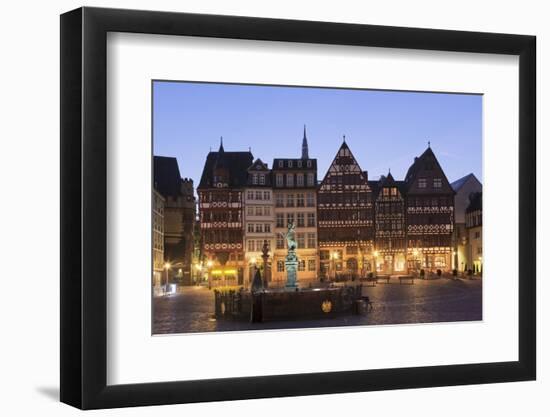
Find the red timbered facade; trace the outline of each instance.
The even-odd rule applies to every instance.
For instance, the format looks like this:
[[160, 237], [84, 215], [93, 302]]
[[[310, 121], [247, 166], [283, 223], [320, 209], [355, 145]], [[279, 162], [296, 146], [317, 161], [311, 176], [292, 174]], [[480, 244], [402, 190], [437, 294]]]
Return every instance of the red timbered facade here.
[[318, 230], [321, 276], [335, 277], [341, 274], [362, 274], [370, 272], [373, 267], [373, 251], [374, 235], [373, 220], [374, 216], [372, 191], [368, 183], [367, 173], [362, 171], [345, 140], [337, 153], [318, 189]]
[[448, 181], [432, 149], [430, 147], [419, 157], [417, 157], [409, 169], [405, 178], [405, 184], [407, 192], [406, 201], [407, 246], [409, 267], [414, 269], [423, 268], [434, 271], [438, 269], [449, 271], [454, 267], [453, 262], [454, 198], [455, 193]]
[[202, 243], [202, 251], [206, 258], [206, 265], [212, 285], [229, 285], [242, 284], [245, 264], [243, 241], [243, 193], [247, 178], [247, 169], [253, 163], [253, 155], [249, 152], [225, 152], [222, 142], [218, 152], [210, 152], [207, 157], [198, 189], [201, 237]]

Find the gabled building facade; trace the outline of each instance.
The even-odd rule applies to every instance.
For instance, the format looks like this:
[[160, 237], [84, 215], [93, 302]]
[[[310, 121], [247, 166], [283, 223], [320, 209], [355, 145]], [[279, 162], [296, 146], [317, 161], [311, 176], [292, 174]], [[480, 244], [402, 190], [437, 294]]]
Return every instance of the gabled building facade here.
[[[244, 247], [246, 255], [247, 268], [245, 268], [244, 281], [246, 285], [250, 284], [254, 278], [255, 268], [263, 266], [262, 249], [265, 241], [267, 243], [270, 254], [275, 245], [275, 221], [274, 204], [271, 180], [271, 172], [266, 163], [258, 159], [247, 169], [247, 183], [243, 194], [244, 198]], [[270, 262], [268, 262], [267, 279], [269, 282], [270, 270]]]
[[338, 274], [357, 274], [371, 272], [373, 263], [374, 225], [374, 212], [372, 191], [368, 183], [367, 173], [362, 170], [344, 139], [325, 176], [319, 185], [317, 198], [318, 202], [318, 234], [321, 277], [335, 278]]
[[375, 240], [376, 244], [375, 257], [376, 271], [380, 274], [401, 274], [406, 273], [408, 269], [407, 260], [407, 249], [405, 215], [405, 184], [401, 181], [396, 181], [390, 171], [386, 176], [382, 176], [378, 182], [373, 188], [375, 192]]
[[202, 253], [204, 257], [211, 285], [239, 285], [244, 283], [244, 271], [246, 267], [244, 244], [243, 192], [247, 184], [248, 174], [248, 168], [252, 165], [253, 159], [251, 152], [225, 152], [222, 140], [218, 152], [210, 152], [207, 156], [198, 189]]
[[448, 181], [432, 149], [428, 147], [425, 152], [414, 160], [405, 177], [406, 201], [407, 249], [409, 269], [415, 269], [419, 267], [430, 270], [450, 271], [453, 267], [453, 252], [454, 244], [453, 240], [454, 222], [454, 199], [455, 193]]
[[286, 280], [285, 259], [287, 253], [286, 240], [283, 235], [287, 232], [287, 225], [291, 222], [296, 225], [297, 254], [299, 261], [297, 279], [303, 283], [317, 279], [318, 273], [317, 228], [317, 160], [310, 158], [305, 127], [302, 143], [302, 153], [301, 158], [275, 158], [272, 167], [272, 172], [275, 224], [275, 247], [273, 251], [273, 266], [271, 270], [272, 281], [277, 285], [283, 285]]

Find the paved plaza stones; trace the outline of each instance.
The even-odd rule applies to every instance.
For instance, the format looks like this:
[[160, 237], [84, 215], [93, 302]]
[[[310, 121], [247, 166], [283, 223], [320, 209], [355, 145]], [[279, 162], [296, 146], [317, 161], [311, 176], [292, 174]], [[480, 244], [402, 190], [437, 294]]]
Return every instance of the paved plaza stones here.
[[329, 319], [282, 321], [263, 323], [250, 323], [246, 321], [226, 320], [215, 320], [214, 315], [214, 293], [203, 287], [184, 287], [179, 294], [163, 297], [155, 297], [153, 301], [154, 313], [153, 334], [188, 333], [222, 331], [329, 327], [355, 325], [375, 325], [475, 321], [482, 320], [482, 279], [471, 280], [442, 278], [430, 281], [416, 280], [414, 285], [400, 285], [397, 279], [392, 279], [389, 284], [379, 284], [374, 287], [363, 287], [363, 295], [368, 296], [373, 303], [373, 309], [366, 314], [341, 316]]

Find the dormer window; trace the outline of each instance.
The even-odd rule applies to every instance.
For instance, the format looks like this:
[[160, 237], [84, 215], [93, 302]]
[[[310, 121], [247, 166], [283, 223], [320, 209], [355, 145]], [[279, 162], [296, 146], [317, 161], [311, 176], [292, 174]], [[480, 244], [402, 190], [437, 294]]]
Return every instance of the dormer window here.
[[433, 181], [433, 187], [436, 188], [441, 188], [442, 186], [442, 179], [440, 178], [434, 178]]
[[294, 161], [290, 160], [288, 162], [288, 167], [291, 168], [293, 167], [293, 162]]
[[311, 160], [307, 160], [307, 167], [310, 168], [311, 166]]
[[284, 164], [284, 161], [280, 160], [279, 162], [278, 160], [278, 166], [279, 168], [283, 168]]
[[297, 165], [300, 169], [302, 166], [302, 161], [300, 160], [297, 161]]
[[260, 185], [264, 185], [265, 183], [265, 175], [261, 174], [259, 176], [259, 183]]
[[254, 185], [258, 184], [258, 174], [253, 174], [252, 181], [252, 182]]

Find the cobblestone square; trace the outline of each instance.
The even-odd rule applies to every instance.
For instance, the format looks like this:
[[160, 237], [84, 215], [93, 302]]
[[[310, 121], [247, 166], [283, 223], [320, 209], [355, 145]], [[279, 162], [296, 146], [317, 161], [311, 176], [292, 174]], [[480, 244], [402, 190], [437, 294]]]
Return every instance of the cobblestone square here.
[[373, 287], [362, 287], [363, 295], [369, 297], [373, 304], [373, 309], [362, 315], [346, 315], [328, 319], [281, 321], [255, 323], [226, 319], [218, 320], [214, 319], [214, 292], [204, 287], [183, 287], [178, 294], [153, 298], [153, 334], [160, 334], [275, 329], [306, 328], [361, 325], [377, 325], [474, 321], [482, 320], [482, 279], [471, 280], [442, 278], [434, 280], [415, 280], [414, 285], [400, 284], [395, 278], [388, 283], [380, 283]]

